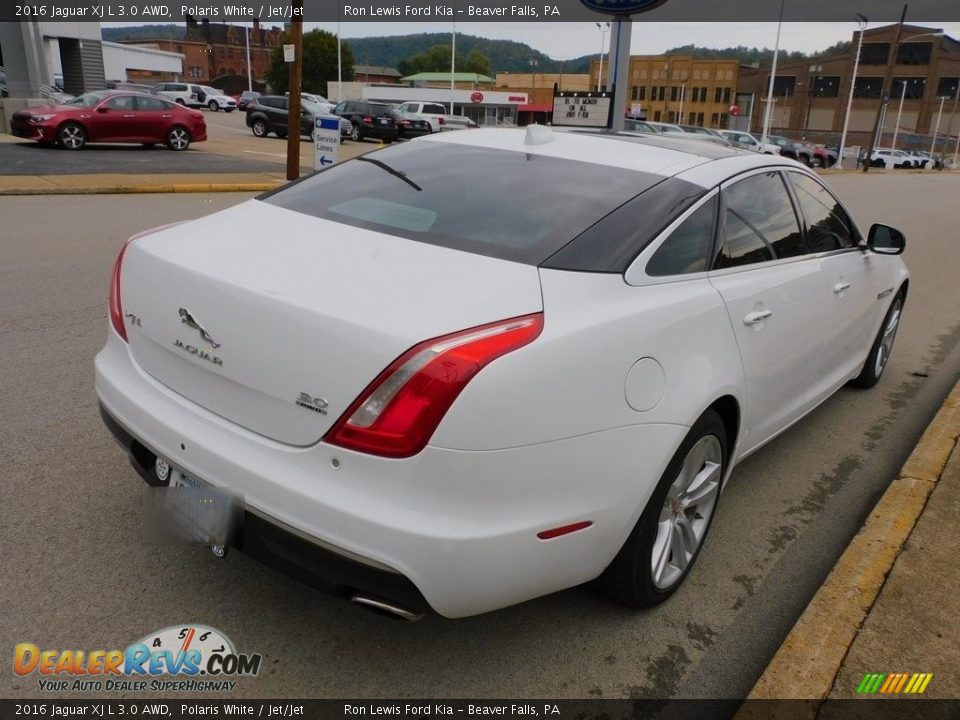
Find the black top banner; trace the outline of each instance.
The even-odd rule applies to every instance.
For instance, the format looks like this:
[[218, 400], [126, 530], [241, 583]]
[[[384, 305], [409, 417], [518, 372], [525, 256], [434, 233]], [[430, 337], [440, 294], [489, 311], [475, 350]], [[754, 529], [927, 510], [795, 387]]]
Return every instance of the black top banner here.
[[[640, 8], [633, 18], [654, 22], [774, 22], [778, 20], [780, 4], [774, 0], [665, 0], [658, 2], [652, 0], [507, 0], [304, 0], [301, 18], [309, 22], [550, 22], [595, 21]], [[258, 20], [263, 23], [285, 23], [293, 19], [294, 10], [289, 0], [238, 0], [231, 2], [204, 0], [187, 4], [169, 0], [0, 0], [0, 22], [67, 21], [153, 23], [158, 22], [183, 22], [188, 15], [213, 22], [237, 22]], [[785, 3], [784, 22], [853, 22], [857, 13], [866, 13], [871, 22], [891, 22], [899, 20], [904, 4], [903, 0], [796, 0]], [[960, 2], [956, 0], [910, 0], [907, 21], [915, 24], [960, 21]]]

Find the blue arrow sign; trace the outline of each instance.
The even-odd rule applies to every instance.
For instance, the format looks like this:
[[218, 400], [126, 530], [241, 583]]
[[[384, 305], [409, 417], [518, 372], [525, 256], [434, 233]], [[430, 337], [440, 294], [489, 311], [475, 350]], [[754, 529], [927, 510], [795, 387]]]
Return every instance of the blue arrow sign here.
[[321, 156], [320, 161], [321, 165], [331, 165], [335, 162], [333, 160], [328, 158], [325, 156]]

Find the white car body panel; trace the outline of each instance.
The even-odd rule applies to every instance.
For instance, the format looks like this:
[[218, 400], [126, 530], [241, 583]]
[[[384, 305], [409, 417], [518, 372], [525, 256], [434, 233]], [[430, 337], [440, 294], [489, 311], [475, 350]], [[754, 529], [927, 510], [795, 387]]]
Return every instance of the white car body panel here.
[[[124, 262], [123, 307], [142, 322], [129, 336], [133, 356], [151, 375], [205, 407], [269, 437], [299, 446], [315, 443], [374, 377], [404, 351], [423, 340], [494, 321], [539, 311], [542, 307], [537, 268], [404, 240], [303, 215], [257, 201], [249, 201], [237, 207], [143, 237], [130, 245]], [[200, 344], [199, 334], [182, 324], [178, 309], [190, 309], [221, 346], [214, 355], [224, 361], [220, 368], [173, 345], [175, 341]], [[324, 416], [293, 404], [302, 391], [329, 401], [329, 413]], [[289, 231], [284, 238], [264, 243], [281, 225]], [[190, 227], [190, 242], [177, 242]], [[459, 297], [457, 304], [436, 299]], [[216, 280], [199, 270], [208, 267]], [[198, 268], [185, 274], [181, 268]]]
[[[674, 277], [647, 277], [645, 264], [696, 204], [641, 250], [626, 272], [571, 271], [510, 262], [332, 222], [253, 200], [217, 214], [141, 236], [127, 247], [120, 286], [129, 344], [113, 328], [95, 364], [97, 396], [107, 412], [144, 446], [191, 476], [242, 495], [248, 508], [350, 559], [409, 578], [433, 609], [451, 618], [481, 613], [581, 583], [601, 575], [633, 529], [674, 452], [698, 418], [719, 399], [735, 401], [740, 413], [728, 468], [803, 416], [858, 372], [896, 291], [908, 280], [903, 261], [858, 248]], [[468, 382], [421, 451], [402, 460], [339, 448], [321, 438], [381, 370], [416, 343], [478, 325], [543, 311], [543, 331], [534, 341], [493, 361]], [[543, 144], [523, 145], [524, 131], [481, 130], [429, 136], [417, 141], [503, 149], [671, 176], [713, 193], [724, 181], [762, 168], [810, 173], [789, 159], [744, 153], [716, 159], [655, 145], [564, 133]], [[222, 366], [183, 351], [173, 341], [199, 338], [198, 330], [181, 321], [181, 306], [214, 336]], [[321, 416], [293, 404], [300, 391], [327, 398], [330, 413]], [[547, 541], [537, 532], [582, 521], [593, 525]], [[765, 322], [746, 327], [742, 318], [762, 308], [774, 312]]]

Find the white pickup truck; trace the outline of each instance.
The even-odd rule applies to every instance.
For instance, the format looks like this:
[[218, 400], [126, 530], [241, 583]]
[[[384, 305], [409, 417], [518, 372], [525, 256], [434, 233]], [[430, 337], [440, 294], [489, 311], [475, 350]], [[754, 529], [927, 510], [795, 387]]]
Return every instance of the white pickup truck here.
[[402, 104], [396, 108], [400, 112], [417, 114], [430, 123], [432, 132], [439, 132], [445, 130], [462, 129], [477, 126], [474, 122], [465, 116], [448, 114], [444, 105], [432, 102], [418, 102], [410, 101]]

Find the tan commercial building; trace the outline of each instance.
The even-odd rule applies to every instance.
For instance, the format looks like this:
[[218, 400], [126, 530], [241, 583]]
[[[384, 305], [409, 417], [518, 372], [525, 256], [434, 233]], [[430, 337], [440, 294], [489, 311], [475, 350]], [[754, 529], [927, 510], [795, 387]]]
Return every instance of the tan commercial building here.
[[[897, 25], [865, 30], [846, 142], [848, 147], [868, 144], [878, 111], [883, 103], [882, 88], [889, 62], [893, 62], [892, 83], [886, 87], [890, 98], [884, 113], [879, 146], [890, 146], [896, 129], [899, 147], [928, 149], [940, 118], [938, 134], [946, 145], [948, 135], [960, 132], [960, 113], [955, 113], [960, 85], [960, 41], [944, 35], [938, 28], [905, 24], [899, 46], [893, 49]], [[859, 32], [854, 32], [850, 52], [779, 65], [774, 82], [771, 125], [773, 133], [820, 142], [838, 142], [842, 132], [850, 91]], [[738, 95], [755, 98], [749, 127], [758, 133], [762, 128], [770, 75], [770, 68], [741, 68]]]
[[[727, 128], [738, 82], [739, 64], [738, 60], [704, 59], [689, 55], [660, 55], [656, 56], [631, 56], [629, 65], [627, 102], [623, 112], [629, 115], [653, 121], [695, 125], [712, 128]], [[600, 66], [599, 61], [593, 61], [590, 72], [591, 88], [596, 90]], [[610, 80], [610, 67], [605, 58], [600, 86], [605, 88]]]
[[497, 72], [495, 85], [497, 89], [524, 92], [529, 96], [529, 102], [520, 107], [518, 114], [518, 125], [552, 122], [554, 85], [560, 90], [573, 91], [586, 91], [591, 89], [589, 74], [522, 72]]

